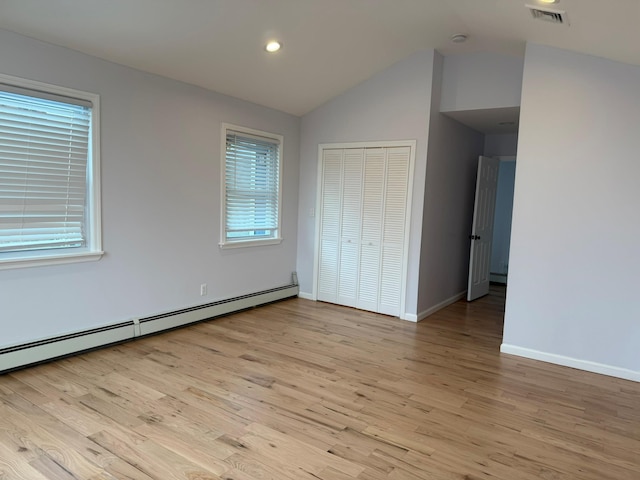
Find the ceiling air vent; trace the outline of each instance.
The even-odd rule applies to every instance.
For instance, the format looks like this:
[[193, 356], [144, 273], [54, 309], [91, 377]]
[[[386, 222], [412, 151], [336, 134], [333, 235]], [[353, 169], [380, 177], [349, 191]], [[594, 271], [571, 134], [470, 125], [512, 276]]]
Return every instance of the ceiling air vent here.
[[565, 11], [546, 8], [541, 7], [532, 5], [525, 5], [530, 10], [533, 17], [535, 19], [541, 20], [557, 24], [569, 25], [567, 15]]

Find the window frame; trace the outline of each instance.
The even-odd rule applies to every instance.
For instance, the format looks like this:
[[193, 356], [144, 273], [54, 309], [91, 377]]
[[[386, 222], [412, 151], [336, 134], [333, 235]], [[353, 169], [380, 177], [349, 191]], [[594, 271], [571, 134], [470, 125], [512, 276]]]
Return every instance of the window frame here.
[[[221, 173], [221, 204], [220, 227], [220, 237], [219, 248], [224, 249], [281, 244], [282, 240], [282, 202], [283, 180], [283, 162], [284, 138], [282, 135], [223, 122], [221, 126], [221, 159], [220, 163]], [[269, 237], [248, 239], [247, 237], [239, 238], [236, 240], [229, 240], [226, 235], [226, 168], [227, 164], [226, 157], [226, 139], [229, 131], [231, 131], [264, 138], [278, 144], [278, 192], [277, 225], [274, 235]]]
[[0, 89], [7, 91], [14, 89], [22, 90], [28, 96], [30, 91], [34, 93], [34, 97], [50, 95], [61, 101], [67, 98], [91, 103], [88, 156], [87, 160], [86, 209], [85, 229], [87, 236], [87, 245], [83, 247], [73, 247], [7, 252], [0, 252], [0, 270], [93, 261], [99, 260], [103, 256], [102, 243], [101, 199], [100, 164], [100, 96], [96, 94], [8, 75], [0, 74]]

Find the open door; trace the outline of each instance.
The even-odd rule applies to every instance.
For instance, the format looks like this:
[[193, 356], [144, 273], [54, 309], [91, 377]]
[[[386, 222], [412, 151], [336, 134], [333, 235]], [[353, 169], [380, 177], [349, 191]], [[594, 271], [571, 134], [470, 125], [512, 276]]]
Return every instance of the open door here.
[[497, 185], [500, 160], [480, 155], [479, 159], [475, 197], [475, 202], [471, 238], [469, 271], [467, 297], [467, 301], [472, 301], [489, 293], [490, 277], [490, 266]]

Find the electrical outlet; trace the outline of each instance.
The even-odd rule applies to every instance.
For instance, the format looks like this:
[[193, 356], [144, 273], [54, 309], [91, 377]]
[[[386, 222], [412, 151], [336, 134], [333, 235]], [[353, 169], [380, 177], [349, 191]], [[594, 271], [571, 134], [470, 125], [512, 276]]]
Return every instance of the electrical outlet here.
[[206, 296], [207, 294], [207, 284], [205, 283], [200, 285], [200, 295], [202, 296]]

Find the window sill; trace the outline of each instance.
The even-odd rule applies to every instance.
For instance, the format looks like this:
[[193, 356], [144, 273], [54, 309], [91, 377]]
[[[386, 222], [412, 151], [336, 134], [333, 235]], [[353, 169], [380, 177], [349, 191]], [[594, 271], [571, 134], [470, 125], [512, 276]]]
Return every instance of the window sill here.
[[222, 242], [218, 244], [221, 249], [230, 249], [261, 246], [270, 245], [280, 244], [282, 242], [282, 238], [268, 238], [270, 239], [252, 240], [241, 240], [230, 242]]
[[42, 266], [66, 264], [93, 261], [97, 261], [104, 255], [104, 251], [82, 251], [84, 252], [51, 254], [24, 254], [20, 256], [15, 255], [4, 258], [0, 255], [0, 270], [9, 269], [25, 268]]

